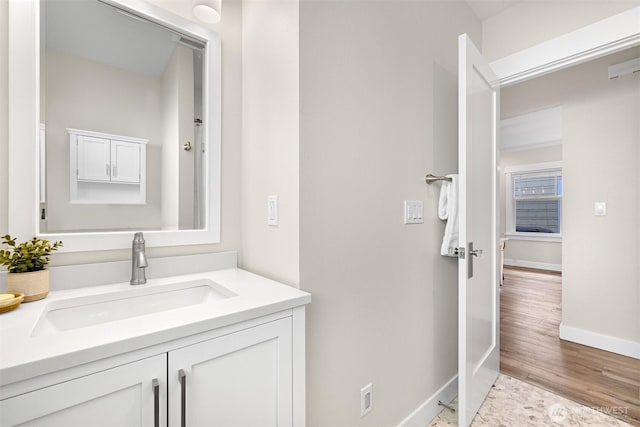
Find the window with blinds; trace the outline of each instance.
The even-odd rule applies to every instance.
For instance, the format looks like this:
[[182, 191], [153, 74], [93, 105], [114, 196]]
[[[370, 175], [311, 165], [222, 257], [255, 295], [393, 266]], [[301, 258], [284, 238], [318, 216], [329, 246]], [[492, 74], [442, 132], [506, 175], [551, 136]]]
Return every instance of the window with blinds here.
[[561, 169], [532, 173], [511, 173], [513, 222], [516, 233], [534, 233], [557, 234], [561, 233], [562, 180]]

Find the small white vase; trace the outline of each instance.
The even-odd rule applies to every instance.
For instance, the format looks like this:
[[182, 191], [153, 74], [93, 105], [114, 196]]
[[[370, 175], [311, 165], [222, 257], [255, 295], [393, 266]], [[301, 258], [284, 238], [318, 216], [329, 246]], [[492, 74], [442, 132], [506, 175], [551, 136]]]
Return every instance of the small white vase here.
[[50, 278], [48, 270], [40, 270], [40, 271], [17, 273], [7, 273], [7, 292], [19, 292], [24, 294], [24, 302], [29, 302], [45, 298], [48, 295], [49, 289]]

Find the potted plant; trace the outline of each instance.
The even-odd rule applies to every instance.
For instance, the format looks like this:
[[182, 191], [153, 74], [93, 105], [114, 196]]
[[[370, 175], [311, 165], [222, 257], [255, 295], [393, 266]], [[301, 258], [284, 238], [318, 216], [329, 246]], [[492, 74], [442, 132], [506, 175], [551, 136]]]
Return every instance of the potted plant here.
[[16, 239], [8, 235], [2, 236], [2, 243], [9, 247], [0, 251], [0, 263], [8, 268], [7, 287], [7, 292], [19, 292], [24, 294], [24, 302], [34, 301], [47, 297], [49, 290], [49, 272], [46, 268], [50, 261], [50, 254], [63, 245], [63, 241], [57, 241], [52, 244], [47, 240], [34, 237], [28, 241], [16, 245]]

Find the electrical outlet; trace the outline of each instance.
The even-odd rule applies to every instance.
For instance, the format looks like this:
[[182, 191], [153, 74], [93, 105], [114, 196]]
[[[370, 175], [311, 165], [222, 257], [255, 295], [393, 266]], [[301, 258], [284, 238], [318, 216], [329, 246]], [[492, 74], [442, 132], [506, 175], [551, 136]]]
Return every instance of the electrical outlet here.
[[372, 383], [370, 383], [364, 387], [360, 391], [361, 414], [361, 418], [372, 410]]

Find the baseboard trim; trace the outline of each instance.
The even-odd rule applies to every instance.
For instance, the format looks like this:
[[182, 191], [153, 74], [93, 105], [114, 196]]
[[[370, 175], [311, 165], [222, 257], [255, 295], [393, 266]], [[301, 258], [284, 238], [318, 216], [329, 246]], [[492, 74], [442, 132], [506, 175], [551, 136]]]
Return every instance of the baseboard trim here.
[[429, 423], [439, 414], [443, 407], [438, 405], [438, 401], [442, 401], [444, 403], [449, 403], [455, 398], [458, 392], [457, 374], [438, 390], [400, 423], [397, 427], [423, 427]]
[[504, 266], [510, 266], [527, 268], [543, 270], [562, 272], [562, 265], [558, 264], [546, 263], [535, 262], [531, 261], [510, 259], [504, 259]]
[[606, 335], [586, 330], [565, 325], [561, 323], [559, 330], [559, 335], [561, 339], [577, 343], [637, 359], [640, 359], [640, 343]]

